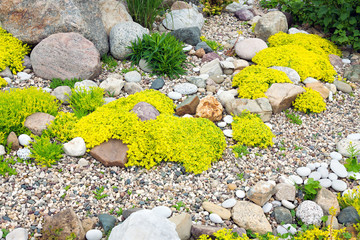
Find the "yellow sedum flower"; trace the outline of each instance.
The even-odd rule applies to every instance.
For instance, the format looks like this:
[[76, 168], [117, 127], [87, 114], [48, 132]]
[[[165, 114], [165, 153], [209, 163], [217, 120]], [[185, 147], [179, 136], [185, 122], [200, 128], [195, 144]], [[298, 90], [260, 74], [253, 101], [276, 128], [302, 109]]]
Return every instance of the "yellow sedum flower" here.
[[326, 110], [326, 104], [319, 92], [309, 88], [303, 88], [307, 91], [297, 96], [293, 104], [295, 110], [300, 111], [306, 113], [319, 113]]
[[52, 137], [50, 138], [55, 138], [59, 141], [64, 143], [65, 142], [70, 141], [73, 137], [73, 133], [76, 122], [77, 123], [78, 119], [75, 115], [74, 113], [66, 112], [68, 113], [63, 112], [59, 112], [59, 113], [55, 118], [48, 126], [46, 130], [42, 133]]
[[0, 88], [7, 86], [7, 82], [4, 78], [0, 77]]
[[253, 65], [245, 68], [233, 77], [232, 85], [235, 87], [238, 87], [239, 98], [257, 99], [258, 98], [266, 97], [265, 92], [267, 91], [271, 84], [276, 83], [292, 83], [291, 81], [284, 72], [274, 69], [269, 69], [265, 67]]

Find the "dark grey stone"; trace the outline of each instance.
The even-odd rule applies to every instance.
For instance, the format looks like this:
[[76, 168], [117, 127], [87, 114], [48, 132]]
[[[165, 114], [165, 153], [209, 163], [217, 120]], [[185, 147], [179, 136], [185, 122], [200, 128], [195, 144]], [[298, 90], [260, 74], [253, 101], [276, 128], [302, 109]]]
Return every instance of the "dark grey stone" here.
[[127, 219], [131, 214], [140, 210], [144, 210], [141, 208], [130, 208], [132, 209], [127, 209], [123, 211], [122, 215], [124, 219]]
[[349, 206], [340, 211], [340, 212], [337, 218], [338, 218], [338, 222], [344, 225], [351, 225], [358, 222], [360, 219], [360, 217], [357, 211], [353, 206]]
[[200, 42], [201, 42], [200, 38], [201, 34], [201, 32], [199, 28], [197, 27], [189, 27], [187, 28], [181, 28], [171, 32], [170, 34], [171, 34], [180, 41], [191, 45], [194, 46]]
[[103, 228], [105, 232], [106, 233], [113, 228], [114, 228], [116, 222], [116, 218], [115, 217], [108, 214], [101, 214], [98, 216], [100, 223], [100, 224]]
[[151, 89], [159, 90], [160, 89], [165, 85], [165, 82], [163, 78], [158, 78], [154, 80], [151, 85], [150, 88]]
[[205, 53], [209, 53], [214, 51], [205, 43], [207, 42], [201, 42], [199, 43], [195, 46], [195, 50], [197, 50], [201, 48], [203, 48], [205, 51]]
[[278, 224], [284, 223], [287, 224], [291, 224], [292, 222], [292, 216], [290, 210], [287, 209], [283, 207], [276, 207], [274, 210], [273, 214], [275, 219]]

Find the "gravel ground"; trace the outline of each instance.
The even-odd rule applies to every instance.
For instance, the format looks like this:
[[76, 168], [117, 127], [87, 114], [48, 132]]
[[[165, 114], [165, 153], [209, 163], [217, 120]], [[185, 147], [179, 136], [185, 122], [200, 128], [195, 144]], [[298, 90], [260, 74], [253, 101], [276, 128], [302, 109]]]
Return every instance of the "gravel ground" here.
[[[15, 164], [18, 175], [0, 179], [0, 227], [10, 229], [21, 226], [31, 230], [37, 236], [41, 229], [44, 216], [53, 214], [72, 206], [80, 218], [90, 217], [102, 213], [109, 213], [113, 210], [126, 209], [134, 207], [149, 208], [162, 205], [170, 207], [180, 202], [184, 202], [184, 206], [180, 211], [188, 211], [192, 216], [194, 223], [212, 225], [208, 217], [208, 213], [202, 209], [201, 204], [206, 200], [216, 203], [220, 203], [228, 198], [235, 197], [235, 191], [241, 189], [246, 190], [260, 180], [277, 180], [279, 176], [293, 174], [295, 169], [299, 166], [304, 166], [308, 163], [323, 162], [330, 162], [329, 153], [336, 150], [336, 142], [351, 133], [359, 132], [360, 112], [360, 94], [358, 83], [353, 95], [345, 94], [338, 92], [334, 97], [334, 102], [327, 102], [327, 110], [320, 114], [309, 114], [295, 113], [301, 116], [302, 124], [298, 125], [292, 123], [286, 118], [284, 112], [273, 116], [270, 121], [272, 130], [276, 137], [274, 146], [267, 149], [251, 148], [248, 156], [236, 159], [230, 148], [226, 148], [223, 159], [213, 164], [212, 168], [199, 175], [184, 172], [183, 168], [179, 165], [174, 163], [164, 163], [149, 170], [133, 167], [124, 169], [119, 167], [105, 167], [88, 154], [82, 157], [90, 163], [85, 168], [78, 165], [79, 158], [65, 157], [56, 165], [51, 168], [43, 168], [22, 163]], [[222, 43], [234, 41], [238, 35], [237, 31], [242, 29], [244, 37], [252, 36], [249, 26], [245, 26], [235, 19], [231, 14], [225, 13], [220, 16], [207, 18], [202, 33], [207, 38]], [[23, 83], [14, 83], [14, 87], [36, 86], [49, 87], [49, 81], [34, 77], [30, 81]], [[187, 81], [184, 77], [170, 81], [166, 79], [166, 85], [161, 91], [165, 93], [169, 92], [175, 84]], [[101, 200], [96, 199], [93, 191], [102, 186], [106, 187], [103, 193], [109, 195]], [[156, 78], [145, 74], [142, 81], [142, 87], [149, 88], [151, 80]], [[225, 91], [231, 87], [231, 80], [229, 76], [221, 86]], [[124, 68], [129, 68], [130, 63], [123, 63], [119, 61], [119, 65], [115, 72], [120, 72]], [[197, 57], [189, 56], [189, 60], [198, 67], [201, 61]], [[110, 72], [104, 72], [96, 81], [104, 80]], [[221, 226], [234, 227], [233, 221], [227, 221]], [[236, 184], [237, 188], [229, 191], [228, 183]], [[234, 145], [233, 139], [227, 138], [228, 146]], [[198, 74], [193, 72], [191, 67], [189, 76]], [[206, 92], [197, 94], [201, 97], [205, 96]], [[237, 176], [244, 173], [242, 180]], [[179, 212], [173, 207], [174, 212]]]

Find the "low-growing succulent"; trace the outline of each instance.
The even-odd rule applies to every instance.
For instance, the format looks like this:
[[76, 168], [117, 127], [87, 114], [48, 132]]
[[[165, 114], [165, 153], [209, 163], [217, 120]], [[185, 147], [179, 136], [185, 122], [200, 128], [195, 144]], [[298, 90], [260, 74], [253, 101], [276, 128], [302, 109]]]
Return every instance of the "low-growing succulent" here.
[[319, 113], [326, 110], [326, 104], [320, 93], [314, 90], [309, 88], [305, 88], [306, 92], [303, 93], [297, 96], [293, 104], [295, 110], [300, 111], [306, 113]]
[[0, 77], [0, 88], [7, 86], [7, 82], [4, 78]]
[[54, 138], [59, 141], [64, 143], [69, 141], [74, 138], [73, 133], [76, 122], [77, 123], [78, 119], [75, 115], [74, 113], [64, 112], [59, 112], [59, 113], [52, 122], [48, 125], [46, 130], [44, 130], [42, 134], [45, 135], [49, 136], [50, 138]]

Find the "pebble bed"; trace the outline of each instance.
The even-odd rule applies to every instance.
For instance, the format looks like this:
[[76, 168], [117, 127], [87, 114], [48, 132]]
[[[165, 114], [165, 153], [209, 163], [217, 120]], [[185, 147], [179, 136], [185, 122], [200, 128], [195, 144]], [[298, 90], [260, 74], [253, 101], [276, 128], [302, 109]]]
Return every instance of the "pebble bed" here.
[[[269, 123], [275, 136], [274, 146], [267, 149], [250, 148], [247, 156], [236, 158], [229, 147], [224, 152], [223, 159], [215, 163], [209, 170], [197, 175], [186, 173], [182, 166], [174, 163], [163, 163], [150, 170], [134, 167], [127, 168], [113, 167], [106, 167], [86, 153], [82, 158], [64, 156], [62, 160], [51, 168], [42, 168], [31, 164], [19, 163], [14, 164], [18, 174], [6, 178], [0, 177], [0, 228], [11, 229], [21, 226], [33, 232], [35, 237], [39, 236], [44, 217], [53, 215], [66, 208], [72, 207], [80, 218], [96, 216], [101, 213], [114, 213], [119, 210], [136, 207], [149, 209], [159, 206], [169, 206], [174, 213], [186, 211], [192, 215], [193, 224], [213, 225], [231, 228], [236, 225], [230, 220], [217, 224], [210, 221], [209, 213], [200, 206], [205, 200], [219, 204], [230, 198], [240, 199], [248, 189], [260, 180], [272, 180], [278, 182], [280, 176], [288, 176], [294, 174], [296, 169], [311, 163], [331, 162], [330, 152], [336, 151], [336, 143], [350, 134], [359, 132], [360, 112], [360, 84], [355, 84], [355, 89], [352, 95], [336, 92], [333, 102], [327, 101], [327, 110], [320, 114], [305, 114], [297, 112], [302, 121], [301, 126], [291, 123], [283, 112], [272, 117]], [[249, 26], [242, 24], [231, 14], [225, 13], [220, 16], [207, 18], [202, 33], [206, 38], [223, 44], [234, 42], [240, 29], [244, 38], [253, 36]], [[33, 76], [27, 81], [13, 81], [13, 86], [22, 88], [28, 86], [49, 87], [50, 81], [37, 78], [30, 70], [25, 71]], [[179, 79], [172, 80], [166, 79], [165, 85], [160, 91], [166, 94], [173, 90], [174, 85], [187, 82], [184, 76]], [[141, 85], [146, 90], [156, 77], [143, 73]], [[94, 191], [103, 186], [106, 196], [98, 201], [95, 197]], [[220, 85], [223, 90], [231, 89], [231, 77], [227, 76], [224, 82]], [[196, 69], [200, 67], [201, 59], [189, 55], [188, 60], [192, 62]], [[115, 73], [121, 73], [121, 69], [130, 68], [130, 62], [122, 63], [120, 61]], [[105, 71], [95, 80], [98, 84], [112, 72]], [[201, 99], [208, 94], [205, 89], [199, 89], [197, 93]], [[222, 130], [231, 129], [231, 124], [220, 124]], [[188, 76], [198, 76], [191, 65]], [[235, 143], [231, 138], [227, 138], [228, 147]], [[275, 220], [268, 216], [271, 224], [276, 227]], [[353, 181], [348, 183], [348, 188], [357, 183]], [[127, 96], [123, 92], [120, 97]], [[340, 162], [345, 163], [343, 158]]]

